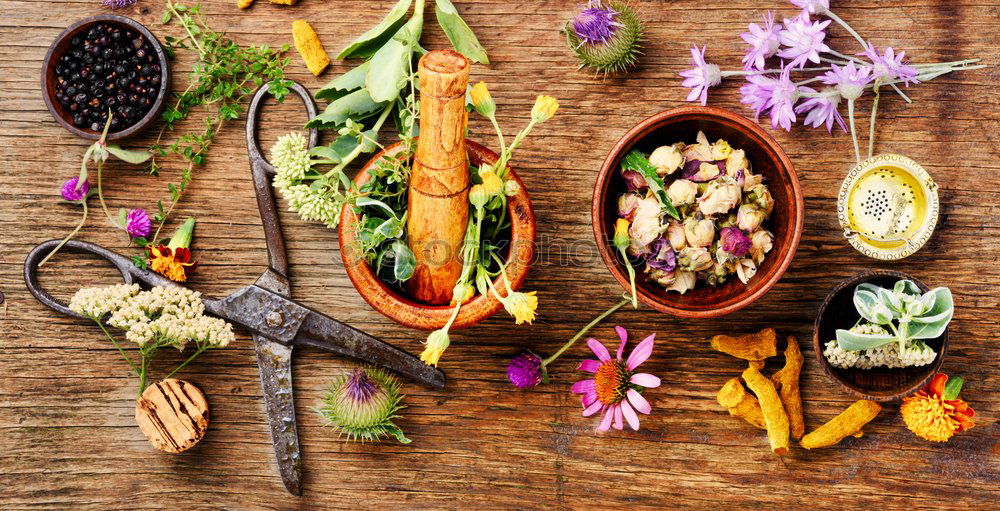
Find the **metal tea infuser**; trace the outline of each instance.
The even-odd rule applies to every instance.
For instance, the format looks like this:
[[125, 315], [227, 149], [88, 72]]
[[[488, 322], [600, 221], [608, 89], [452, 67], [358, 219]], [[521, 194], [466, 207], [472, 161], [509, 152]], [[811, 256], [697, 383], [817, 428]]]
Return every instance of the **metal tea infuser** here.
[[[440, 388], [446, 383], [443, 372], [422, 362], [415, 356], [290, 299], [287, 254], [278, 219], [270, 178], [276, 170], [262, 155], [257, 139], [260, 113], [267, 93], [267, 85], [263, 85], [255, 94], [248, 110], [246, 132], [248, 150], [258, 206], [264, 229], [269, 265], [256, 282], [220, 299], [202, 298], [206, 312], [247, 329], [251, 334], [254, 343], [261, 381], [263, 398], [278, 467], [284, 485], [291, 494], [301, 495], [302, 462], [297, 432], [293, 395], [291, 353], [295, 346], [309, 346], [381, 366], [411, 378], [420, 383]], [[103, 258], [115, 266], [127, 284], [138, 283], [148, 286], [174, 286], [179, 285], [156, 273], [137, 268], [130, 258], [91, 243], [73, 240], [65, 244], [66, 249], [88, 252]], [[80, 317], [40, 287], [38, 280], [38, 264], [60, 241], [50, 240], [35, 247], [25, 259], [24, 276], [28, 290], [43, 304], [64, 314]], [[317, 114], [316, 106], [308, 92], [297, 82], [289, 89], [301, 98], [311, 119]], [[309, 147], [315, 146], [319, 134], [314, 128], [309, 135]]]

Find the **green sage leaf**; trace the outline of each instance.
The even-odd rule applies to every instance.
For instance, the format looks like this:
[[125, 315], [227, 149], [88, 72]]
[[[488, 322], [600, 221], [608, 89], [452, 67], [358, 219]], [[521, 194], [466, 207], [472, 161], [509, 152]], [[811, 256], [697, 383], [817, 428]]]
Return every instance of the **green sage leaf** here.
[[488, 54], [471, 29], [462, 18], [450, 0], [436, 0], [436, 15], [438, 22], [454, 48], [460, 53], [474, 62], [485, 64], [489, 64]]
[[114, 144], [108, 144], [105, 149], [117, 158], [128, 163], [137, 164], [143, 163], [149, 160], [154, 155], [146, 150], [128, 150]]
[[637, 150], [632, 150], [622, 161], [623, 168], [639, 172], [646, 180], [651, 190], [657, 198], [660, 203], [662, 208], [667, 214], [675, 219], [680, 220], [680, 216], [678, 212], [667, 195], [664, 183], [661, 177], [657, 175], [655, 167], [651, 165], [646, 156]]
[[929, 292], [935, 294], [934, 307], [921, 315], [911, 318], [908, 339], [933, 339], [942, 335], [947, 328], [953, 316], [954, 310], [953, 298], [949, 289], [941, 287]]
[[[411, 56], [411, 49], [398, 37], [394, 37], [378, 50], [371, 60], [369, 68], [365, 78], [366, 87], [372, 100], [379, 103], [396, 100], [400, 91], [406, 82], [406, 78], [409, 73], [409, 60]], [[400, 34], [406, 36], [407, 27], [400, 28]]]
[[394, 275], [397, 280], [401, 281], [405, 281], [412, 277], [416, 264], [415, 257], [411, 249], [402, 240], [398, 240], [393, 243], [394, 257]]
[[874, 322], [872, 314], [873, 309], [879, 301], [878, 296], [873, 292], [867, 289], [862, 289], [862, 286], [859, 285], [855, 290], [853, 301], [855, 307], [857, 311], [862, 317], [870, 322]]
[[405, 15], [409, 10], [413, 0], [399, 0], [396, 4], [378, 24], [367, 31], [352, 42], [337, 55], [336, 59], [357, 58], [366, 58], [372, 56], [392, 38], [403, 24]]
[[849, 330], [841, 329], [836, 330], [837, 343], [843, 349], [849, 351], [856, 351], [876, 348], [890, 343], [896, 341], [896, 337], [891, 335], [872, 335], [856, 333]]
[[315, 94], [315, 98], [330, 101], [338, 99], [349, 93], [364, 87], [365, 76], [368, 72], [369, 64], [370, 63], [366, 62], [341, 75], [328, 83]]
[[380, 110], [382, 105], [373, 100], [367, 89], [360, 89], [344, 96], [330, 103], [323, 113], [313, 118], [306, 124], [306, 128], [318, 127], [323, 128], [338, 128], [344, 125], [349, 118], [358, 121], [369, 117]]

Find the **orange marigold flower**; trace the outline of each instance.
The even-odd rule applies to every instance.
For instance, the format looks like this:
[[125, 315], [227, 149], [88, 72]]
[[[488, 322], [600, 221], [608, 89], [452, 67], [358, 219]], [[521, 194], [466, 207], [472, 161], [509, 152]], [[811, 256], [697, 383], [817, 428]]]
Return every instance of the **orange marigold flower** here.
[[947, 442], [954, 434], [974, 427], [974, 410], [965, 402], [957, 397], [964, 380], [957, 378], [948, 386], [948, 376], [943, 373], [936, 373], [929, 384], [915, 394], [904, 399], [900, 411], [908, 428], [919, 437], [935, 442]]
[[150, 268], [155, 271], [176, 282], [185, 282], [187, 279], [187, 273], [192, 271], [196, 268], [198, 263], [190, 261], [191, 257], [190, 250], [186, 248], [180, 247], [173, 249], [163, 245], [155, 247], [150, 245], [146, 247], [150, 261]]

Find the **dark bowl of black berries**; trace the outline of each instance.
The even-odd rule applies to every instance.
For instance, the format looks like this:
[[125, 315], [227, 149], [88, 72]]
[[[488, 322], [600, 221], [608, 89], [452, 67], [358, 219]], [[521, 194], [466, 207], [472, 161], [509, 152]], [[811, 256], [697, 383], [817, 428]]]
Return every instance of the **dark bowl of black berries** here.
[[124, 138], [140, 132], [158, 117], [164, 105], [169, 88], [169, 74], [167, 58], [157, 38], [141, 24], [127, 17], [115, 15], [99, 15], [79, 21], [68, 28], [54, 41], [47, 54], [42, 71], [42, 91], [48, 109], [59, 123], [78, 136], [93, 140], [99, 139], [110, 119], [107, 140]]

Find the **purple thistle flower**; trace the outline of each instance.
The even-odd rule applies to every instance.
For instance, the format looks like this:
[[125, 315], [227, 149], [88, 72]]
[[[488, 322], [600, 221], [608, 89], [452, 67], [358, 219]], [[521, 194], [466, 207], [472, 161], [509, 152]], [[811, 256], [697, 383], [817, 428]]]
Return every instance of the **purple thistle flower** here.
[[892, 80], [902, 81], [907, 87], [911, 83], [915, 84], [920, 83], [917, 77], [919, 73], [917, 69], [908, 65], [908, 61], [904, 61], [905, 55], [905, 51], [901, 51], [896, 55], [892, 47], [886, 47], [884, 54], [880, 55], [874, 45], [869, 43], [865, 51], [858, 54], [866, 57], [871, 60], [873, 66], [872, 71], [873, 79]]
[[[826, 88], [818, 97], [809, 97], [794, 109], [797, 114], [807, 112], [802, 124], [816, 128], [825, 124], [829, 132], [832, 133], [832, 126], [835, 121], [846, 133], [847, 128], [838, 110], [841, 96], [834, 88]], [[816, 90], [806, 87], [800, 87], [800, 92], [816, 94]]]
[[103, 0], [102, 3], [105, 7], [108, 7], [112, 9], [117, 9], [122, 8], [129, 7], [135, 4], [138, 0]]
[[704, 58], [704, 54], [707, 47], [703, 46], [700, 51], [696, 45], [691, 49], [692, 61], [694, 68], [681, 72], [680, 76], [685, 78], [681, 85], [692, 89], [688, 96], [686, 97], [686, 101], [692, 101], [699, 100], [703, 106], [707, 103], [707, 94], [709, 88], [716, 86], [720, 83], [722, 78], [721, 71], [718, 65], [707, 63]]
[[78, 176], [65, 181], [61, 188], [61, 194], [64, 200], [69, 201], [80, 201], [86, 197], [90, 190], [90, 186], [89, 181], [86, 180], [78, 186], [79, 180]]
[[769, 11], [763, 16], [763, 27], [755, 23], [749, 23], [748, 31], [739, 35], [749, 46], [747, 52], [742, 61], [744, 70], [757, 69], [764, 69], [766, 59], [772, 57], [779, 48], [780, 44], [778, 35], [780, 28], [774, 24], [773, 12]]
[[591, 0], [588, 4], [572, 21], [574, 31], [582, 44], [595, 43], [602, 44], [606, 43], [611, 39], [618, 28], [622, 26], [616, 19], [620, 13], [610, 7], [604, 6], [600, 0]]
[[542, 366], [542, 360], [537, 356], [529, 352], [525, 352], [514, 357], [508, 365], [507, 372], [508, 378], [513, 385], [518, 388], [530, 388], [536, 386], [542, 381], [544, 370]]
[[789, 0], [792, 4], [802, 9], [810, 14], [819, 14], [821, 15], [829, 11], [830, 5], [830, 0]]
[[821, 82], [825, 84], [835, 86], [838, 93], [845, 99], [852, 100], [861, 96], [867, 84], [873, 80], [871, 75], [872, 68], [868, 66], [857, 67], [852, 60], [842, 67], [832, 63], [831, 70], [822, 75]]
[[126, 216], [126, 220], [125, 231], [133, 238], [142, 238], [148, 236], [151, 230], [151, 222], [147, 213], [142, 208], [137, 208], [129, 211]]
[[355, 402], [359, 404], [367, 402], [378, 390], [378, 386], [366, 373], [362, 368], [355, 368], [346, 383], [344, 390], [345, 395]]
[[778, 51], [777, 55], [782, 58], [790, 59], [790, 67], [804, 67], [807, 61], [820, 63], [819, 53], [832, 51], [824, 42], [825, 36], [825, 28], [832, 22], [828, 20], [821, 22], [811, 22], [807, 12], [803, 12], [800, 16], [790, 20], [784, 19], [784, 29], [779, 32], [779, 42], [786, 47]]
[[749, 251], [752, 245], [751, 241], [747, 235], [743, 231], [736, 227], [725, 227], [720, 232], [720, 242], [722, 250], [736, 257], [741, 257]]

